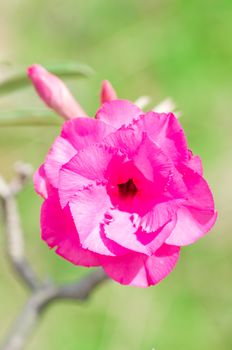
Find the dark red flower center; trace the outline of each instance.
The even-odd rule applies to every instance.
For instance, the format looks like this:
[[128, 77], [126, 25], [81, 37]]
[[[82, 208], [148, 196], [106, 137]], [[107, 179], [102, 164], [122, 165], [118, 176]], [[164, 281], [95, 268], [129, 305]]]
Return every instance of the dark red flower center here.
[[138, 190], [133, 181], [133, 179], [129, 179], [127, 182], [120, 184], [117, 185], [119, 190], [120, 195], [125, 198], [130, 197], [134, 197], [138, 191]]

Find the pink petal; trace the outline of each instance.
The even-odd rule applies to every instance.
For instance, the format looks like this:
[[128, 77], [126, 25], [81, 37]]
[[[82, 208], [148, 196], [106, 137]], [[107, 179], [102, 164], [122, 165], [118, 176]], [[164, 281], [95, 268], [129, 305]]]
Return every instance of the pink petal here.
[[143, 135], [137, 127], [137, 125], [133, 125], [133, 124], [129, 126], [131, 127], [124, 127], [124, 126], [114, 132], [110, 133], [109, 135], [104, 138], [104, 143], [109, 146], [115, 148], [119, 150], [130, 158], [132, 158], [134, 154], [135, 154], [143, 139]]
[[123, 247], [132, 251], [142, 253], [148, 255], [153, 255], [156, 250], [163, 244], [166, 238], [170, 235], [171, 231], [175, 225], [175, 219], [169, 222], [165, 222], [161, 228], [155, 232], [146, 232], [141, 229], [141, 227], [137, 228], [133, 221], [133, 217], [131, 214], [114, 209], [115, 210], [108, 210], [107, 214], [110, 219], [104, 224], [104, 230], [106, 237], [115, 242], [122, 247]]
[[155, 232], [161, 228], [165, 225], [170, 221], [175, 219], [176, 213], [179, 207], [179, 204], [178, 200], [170, 200], [168, 201], [154, 204], [154, 207], [147, 213], [142, 216], [135, 214], [133, 216], [133, 221], [136, 226], [136, 227], [141, 228], [145, 231], [149, 233], [150, 232]]
[[182, 207], [178, 209], [177, 216], [177, 223], [172, 233], [165, 242], [169, 244], [184, 245], [191, 244], [208, 232], [215, 222], [217, 214], [215, 212], [214, 207], [214, 203], [213, 199], [212, 194], [206, 182], [200, 175], [189, 168], [183, 166], [183, 179], [185, 183], [188, 190], [188, 197]]
[[177, 215], [177, 221], [176, 225], [171, 234], [166, 240], [166, 244], [174, 244], [180, 246], [188, 245], [193, 243], [204, 235], [211, 229], [215, 222], [217, 217], [217, 213], [208, 211], [203, 211], [192, 208], [183, 207], [178, 210]]
[[60, 172], [59, 183], [59, 193], [62, 207], [66, 205], [68, 201], [70, 201], [77, 192], [85, 187], [98, 183], [106, 183], [107, 179], [107, 169], [109, 164], [113, 167], [114, 159], [115, 157], [117, 162], [118, 155], [114, 156], [114, 150], [107, 148], [100, 144], [95, 144], [85, 148], [77, 153], [70, 161], [63, 166]]
[[187, 142], [185, 137], [184, 132], [178, 120], [172, 113], [167, 114], [163, 113], [149, 112], [139, 119], [138, 124], [140, 128], [146, 131], [151, 140], [158, 144], [164, 153], [170, 157], [175, 163], [181, 161], [185, 161], [188, 159], [188, 155]]
[[148, 258], [145, 264], [148, 275], [150, 280], [150, 284], [152, 285], [156, 284], [165, 278], [174, 268], [175, 267], [179, 257], [180, 252], [180, 248], [178, 247], [165, 244], [163, 244], [156, 252], [152, 257]]
[[58, 196], [55, 190], [52, 195], [43, 203], [41, 211], [41, 219], [42, 239], [47, 243], [50, 248], [55, 248], [56, 253], [60, 255], [71, 262], [77, 265], [90, 266], [98, 266], [99, 264], [98, 258], [97, 254], [95, 254], [85, 249], [81, 248], [79, 241], [77, 232], [68, 208], [67, 207], [63, 210], [60, 208]]
[[128, 124], [134, 119], [138, 118], [140, 114], [142, 114], [141, 110], [136, 106], [130, 102], [126, 100], [116, 100], [108, 102], [107, 102], [103, 104], [101, 108], [97, 111], [96, 116], [97, 119], [102, 120], [102, 121], [115, 127], [115, 128], [119, 128], [123, 125]]
[[40, 65], [35, 64], [28, 68], [28, 75], [41, 99], [44, 101], [47, 106], [55, 111], [60, 115], [67, 119], [86, 116], [85, 112], [77, 102], [72, 95], [66, 86], [59, 78], [54, 75], [50, 73]]
[[107, 125], [103, 122], [92, 119], [82, 118], [78, 118], [65, 122], [62, 129], [61, 136], [56, 139], [47, 156], [44, 166], [47, 177], [51, 184], [55, 187], [58, 185], [59, 173], [62, 166], [66, 163], [77, 153], [76, 150], [80, 150], [88, 146], [102, 141], [103, 138], [114, 130], [111, 126]]
[[117, 99], [117, 95], [115, 90], [114, 89], [112, 85], [108, 80], [104, 80], [102, 83], [101, 92], [100, 101], [101, 99], [101, 104]]
[[85, 188], [87, 188], [96, 183], [95, 181], [86, 178], [73, 171], [68, 169], [65, 167], [63, 167], [60, 172], [58, 189], [61, 207], [64, 208], [68, 203], [75, 195], [77, 192]]
[[90, 145], [97, 143], [102, 142], [103, 138], [114, 131], [116, 129], [111, 126], [99, 120], [88, 118], [78, 118], [65, 122], [62, 129], [61, 136], [73, 145], [76, 150], [80, 150]]
[[210, 189], [205, 179], [200, 175], [191, 169], [183, 165], [182, 164], [181, 174], [182, 172], [183, 180], [188, 191], [188, 197], [186, 201], [186, 205], [189, 206], [197, 208], [203, 210], [207, 210], [214, 211], [214, 200]]
[[46, 158], [44, 165], [45, 172], [48, 178], [48, 179], [53, 186], [53, 187], [57, 188], [58, 184], [59, 174], [59, 172], [63, 164], [67, 163], [76, 153], [76, 151], [72, 145], [65, 139], [61, 137], [57, 137], [50, 150]]
[[82, 247], [90, 250], [100, 254], [109, 255], [115, 255], [112, 250], [107, 247], [102, 236], [101, 230], [101, 226], [104, 221], [105, 214], [110, 206], [110, 202], [108, 197], [104, 186], [93, 186], [89, 188], [86, 188], [76, 194], [76, 195], [69, 204], [70, 208], [76, 228], [77, 229]]
[[35, 173], [33, 177], [35, 189], [38, 194], [41, 195], [45, 200], [48, 196], [47, 190], [46, 175], [44, 169], [44, 165], [41, 165], [37, 171]]
[[146, 287], [157, 284], [171, 272], [175, 266], [177, 262], [179, 255], [179, 247], [164, 245], [159, 249], [158, 249], [154, 255], [148, 257], [142, 254], [135, 253], [131, 253], [125, 256], [117, 257], [100, 257], [101, 263], [106, 273], [113, 279], [121, 284], [127, 285], [131, 285], [141, 287]]
[[161, 189], [157, 192], [161, 192], [161, 190], [168, 181], [170, 176], [173, 172], [173, 164], [171, 160], [165, 155], [163, 151], [157, 144], [153, 142], [145, 135], [136, 153], [133, 158], [133, 161], [136, 167], [141, 170], [143, 174], [148, 180], [153, 182], [157, 185], [157, 189]]
[[62, 169], [67, 169], [80, 175], [86, 178], [91, 180], [95, 180], [99, 182], [105, 181], [105, 173], [107, 169], [108, 164], [115, 154], [115, 150], [113, 150], [101, 144], [96, 144], [89, 146], [82, 150], [77, 153]]
[[161, 246], [170, 235], [172, 231], [176, 224], [176, 216], [174, 216], [171, 220], [158, 229], [157, 231], [153, 232], [147, 232], [141, 229], [140, 229], [136, 232], [137, 240], [141, 242], [141, 244], [145, 245], [146, 247], [146, 255], [153, 255]]
[[200, 175], [203, 175], [203, 169], [202, 162], [200, 157], [196, 155], [193, 155], [192, 151], [191, 150], [187, 151], [189, 152], [189, 159], [187, 163], [188, 167], [190, 168], [196, 172]]
[[137, 239], [136, 234], [135, 236], [136, 229], [133, 224], [131, 218], [130, 220], [131, 214], [121, 211], [114, 209], [116, 210], [108, 210], [107, 214], [110, 218], [109, 221], [104, 224], [104, 230], [106, 237], [124, 247], [130, 250], [146, 254], [146, 246], [142, 245]]

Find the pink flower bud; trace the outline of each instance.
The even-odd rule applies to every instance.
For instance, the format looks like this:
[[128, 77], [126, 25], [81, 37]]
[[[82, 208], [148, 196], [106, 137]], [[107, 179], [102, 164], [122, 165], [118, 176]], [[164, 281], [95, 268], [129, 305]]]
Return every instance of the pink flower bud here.
[[102, 103], [107, 102], [118, 99], [117, 98], [117, 95], [113, 87], [109, 81], [108, 80], [104, 80], [102, 83], [101, 92], [101, 97], [100, 95], [101, 100], [101, 104], [104, 104]]
[[47, 106], [55, 111], [60, 115], [66, 119], [71, 119], [73, 118], [86, 116], [85, 112], [74, 98], [64, 83], [56, 76], [50, 73], [44, 68], [40, 65], [34, 64], [28, 68], [28, 75], [41, 99], [44, 101]]

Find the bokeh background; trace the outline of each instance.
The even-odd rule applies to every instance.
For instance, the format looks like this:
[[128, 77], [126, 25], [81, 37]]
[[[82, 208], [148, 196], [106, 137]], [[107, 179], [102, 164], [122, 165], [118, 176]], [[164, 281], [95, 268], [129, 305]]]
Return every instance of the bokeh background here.
[[[51, 306], [44, 314], [25, 350], [57, 349], [112, 350], [165, 350], [169, 349], [182, 350], [232, 350], [232, 217], [231, 213], [232, 139], [232, 4], [231, 0], [88, 0], [0, 0], [0, 79], [13, 67], [22, 67], [36, 62], [41, 64], [54, 63], [70, 60], [86, 63], [97, 72], [88, 79], [66, 81], [74, 94], [92, 116], [99, 104], [99, 89], [102, 80], [106, 78], [112, 81], [120, 97], [133, 100], [144, 94], [152, 96], [154, 104], [168, 96], [173, 97], [182, 113], [181, 121], [186, 131], [190, 146], [195, 153], [202, 155], [205, 174], [213, 190], [219, 215], [217, 223], [212, 232], [194, 245], [183, 248], [180, 260], [174, 272], [159, 285], [145, 290], [120, 286], [113, 282], [109, 282], [102, 286], [84, 306], [71, 302], [60, 302]], [[39, 215], [41, 200], [35, 195], [31, 182], [18, 198], [26, 240], [27, 255], [41, 276], [50, 276], [58, 282], [72, 281], [89, 271], [74, 266], [58, 257], [40, 240]], [[13, 175], [13, 163], [18, 160], [29, 162], [36, 168], [42, 161], [53, 139], [59, 132], [60, 126], [34, 127], [2, 127], [0, 129], [0, 171], [7, 179]], [[0, 337], [4, 337], [27, 297], [27, 293], [12, 273], [4, 257], [4, 243], [1, 223], [0, 228]], [[31, 87], [19, 93], [0, 98], [0, 113], [17, 108], [44, 107]]]

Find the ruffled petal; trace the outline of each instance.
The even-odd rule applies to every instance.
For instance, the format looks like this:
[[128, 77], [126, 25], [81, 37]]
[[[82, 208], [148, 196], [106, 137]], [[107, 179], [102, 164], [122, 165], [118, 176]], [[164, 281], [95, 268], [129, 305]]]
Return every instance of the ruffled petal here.
[[63, 166], [60, 172], [59, 183], [59, 194], [62, 207], [64, 207], [78, 191], [85, 187], [96, 184], [104, 184], [107, 180], [109, 169], [114, 169], [113, 165], [114, 163], [118, 164], [118, 157], [115, 150], [109, 148], [101, 144], [95, 144], [90, 146], [89, 146], [84, 149], [79, 151], [68, 163]]
[[152, 209], [147, 213], [142, 216], [135, 214], [133, 216], [133, 220], [134, 224], [137, 228], [141, 228], [146, 232], [155, 232], [161, 228], [166, 224], [175, 218], [176, 213], [181, 203], [177, 200], [169, 200], [169, 201], [158, 203], [156, 203]]
[[50, 183], [51, 183], [53, 187], [57, 188], [58, 184], [59, 174], [59, 172], [63, 164], [67, 163], [76, 153], [76, 151], [72, 145], [65, 139], [59, 136], [60, 137], [57, 137], [50, 150], [46, 158], [44, 165], [45, 172]]
[[104, 186], [92, 186], [92, 187], [84, 189], [76, 194], [69, 204], [70, 208], [76, 228], [78, 232], [81, 244], [85, 248], [89, 249], [91, 251], [106, 255], [121, 255], [122, 253], [121, 249], [115, 251], [116, 248], [110, 246], [114, 243], [110, 242], [105, 239], [102, 229], [102, 225], [105, 218], [105, 214], [110, 207], [110, 202], [108, 197]]
[[166, 240], [166, 244], [174, 244], [180, 246], [188, 245], [193, 243], [204, 235], [211, 229], [215, 222], [218, 214], [213, 211], [206, 211], [194, 209], [194, 208], [183, 207], [178, 210], [177, 215], [177, 221], [176, 225], [171, 234]]
[[106, 237], [124, 247], [133, 251], [142, 253], [146, 254], [146, 246], [142, 245], [137, 239], [135, 232], [137, 231], [131, 219], [131, 214], [115, 209], [113, 210], [108, 210], [107, 215], [107, 222], [105, 219], [104, 226], [104, 230]]
[[175, 216], [172, 221], [166, 222], [155, 232], [148, 232], [144, 231], [141, 227], [137, 228], [133, 221], [134, 215], [114, 209], [115, 210], [108, 210], [107, 215], [107, 219], [104, 223], [104, 230], [106, 237], [115, 242], [121, 246], [132, 251], [149, 255], [153, 255], [156, 250], [163, 244], [165, 240], [170, 234], [172, 230], [175, 225]]
[[35, 173], [33, 177], [34, 185], [36, 192], [45, 199], [48, 197], [47, 183], [46, 176], [44, 168], [44, 165], [41, 165], [37, 171]]
[[121, 128], [110, 134], [106, 137], [104, 138], [104, 142], [106, 145], [117, 149], [129, 158], [132, 158], [136, 153], [138, 149], [138, 148], [143, 140], [143, 133], [140, 131], [135, 123], [131, 123], [129, 127], [122, 126]]
[[200, 175], [191, 169], [183, 165], [182, 164], [181, 174], [186, 187], [188, 192], [188, 197], [186, 200], [186, 205], [189, 206], [197, 208], [203, 210], [207, 210], [214, 211], [214, 200], [210, 189], [205, 179]]
[[170, 235], [172, 231], [176, 224], [176, 216], [174, 216], [171, 220], [158, 229], [157, 231], [153, 232], [147, 232], [141, 229], [140, 229], [136, 232], [137, 240], [146, 247], [146, 254], [149, 255], [153, 255], [161, 246]]
[[192, 243], [208, 232], [215, 222], [217, 215], [214, 208], [214, 203], [212, 194], [207, 183], [200, 175], [189, 168], [183, 166], [183, 179], [188, 190], [188, 197], [185, 201], [180, 209], [178, 209], [177, 216], [177, 222], [175, 227], [171, 234], [166, 241], [166, 243], [170, 244], [181, 245], [187, 245]]
[[133, 161], [136, 167], [141, 170], [141, 171], [146, 178], [151, 181], [157, 185], [157, 189], [163, 189], [164, 185], [167, 184], [168, 179], [170, 178], [173, 172], [173, 164], [170, 158], [166, 156], [162, 149], [153, 142], [145, 134], [143, 139], [136, 153], [133, 158]]
[[200, 175], [203, 175], [203, 169], [202, 162], [200, 157], [196, 155], [193, 155], [192, 151], [190, 150], [188, 151], [189, 156], [188, 163], [187, 161], [187, 166], [196, 172]]
[[101, 108], [97, 111], [96, 115], [96, 119], [98, 119], [116, 128], [120, 128], [123, 125], [127, 125], [134, 119], [138, 118], [141, 113], [142, 115], [142, 111], [136, 106], [132, 103], [126, 100], [112, 100], [114, 101], [107, 102], [103, 104]]
[[61, 133], [62, 137], [72, 144], [73, 147], [78, 151], [90, 145], [98, 143], [102, 141], [104, 137], [113, 132], [115, 128], [107, 124], [102, 121], [91, 118], [75, 118], [77, 119], [70, 120], [64, 123]]
[[60, 170], [62, 166], [71, 160], [76, 153], [84, 148], [102, 141], [102, 138], [113, 131], [114, 129], [108, 125], [102, 122], [93, 119], [81, 118], [77, 118], [64, 123], [64, 125], [61, 134], [61, 136], [57, 137], [46, 158], [44, 165], [45, 171], [49, 181], [56, 188], [57, 188]]
[[179, 247], [171, 246], [165, 244], [159, 248], [154, 255], [148, 257], [142, 254], [135, 253], [131, 253], [125, 256], [119, 257], [100, 257], [101, 263], [106, 273], [113, 279], [121, 284], [126, 285], [131, 285], [141, 287], [146, 287], [157, 284], [171, 272], [175, 266], [177, 262], [179, 255], [180, 250]]
[[50, 248], [55, 248], [56, 253], [60, 255], [67, 260], [77, 265], [88, 266], [99, 266], [98, 255], [87, 250], [82, 248], [79, 241], [77, 232], [70, 213], [70, 212], [67, 206], [63, 211], [61, 208], [59, 202], [57, 191], [54, 191], [44, 202], [42, 206], [41, 213], [41, 221], [42, 239], [47, 243]]
[[187, 143], [184, 132], [177, 118], [171, 113], [166, 114], [164, 113], [148, 112], [143, 116], [139, 119], [138, 124], [140, 130], [144, 130], [148, 135], [152, 141], [159, 145], [163, 152], [169, 157], [176, 163], [186, 161], [188, 160], [188, 152]]

